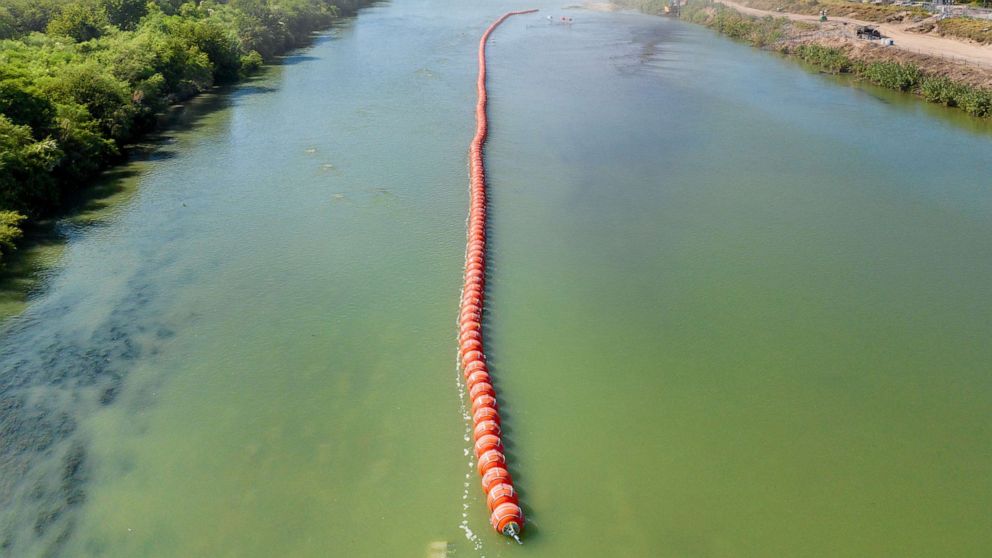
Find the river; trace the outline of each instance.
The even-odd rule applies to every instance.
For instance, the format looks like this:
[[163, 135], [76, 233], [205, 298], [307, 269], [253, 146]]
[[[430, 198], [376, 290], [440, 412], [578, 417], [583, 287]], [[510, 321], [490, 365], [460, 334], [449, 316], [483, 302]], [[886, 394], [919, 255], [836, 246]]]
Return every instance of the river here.
[[[466, 148], [473, 132], [475, 48], [484, 26], [516, 2], [397, 0], [363, 10], [249, 83], [193, 104], [153, 150], [121, 169], [99, 218], [59, 224], [65, 244], [20, 314], [3, 322], [0, 350], [0, 555], [22, 557], [425, 556], [431, 542], [446, 541], [453, 557], [984, 556], [992, 542], [992, 190], [992, 133], [964, 116], [869, 87], [852, 86], [681, 22], [633, 14], [564, 10], [559, 3], [537, 1], [541, 14], [513, 18], [495, 33], [490, 50], [490, 250], [486, 335], [504, 414], [507, 448], [529, 522], [521, 546], [491, 532], [470, 452], [456, 357], [456, 323], [467, 210]], [[549, 24], [545, 15], [573, 17], [573, 25]]]

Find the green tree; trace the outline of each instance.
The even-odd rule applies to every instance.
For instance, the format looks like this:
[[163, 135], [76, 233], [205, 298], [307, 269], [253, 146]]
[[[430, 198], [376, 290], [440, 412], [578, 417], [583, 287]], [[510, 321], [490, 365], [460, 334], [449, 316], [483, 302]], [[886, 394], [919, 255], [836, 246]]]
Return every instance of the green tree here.
[[65, 4], [67, 0], [3, 0], [3, 6], [10, 15], [15, 30], [14, 37], [20, 36], [32, 32], [43, 32], [55, 13]]
[[13, 15], [7, 7], [0, 6], [0, 40], [7, 39], [11, 39], [18, 36], [17, 21]]
[[174, 33], [188, 42], [207, 55], [213, 67], [215, 81], [223, 82], [237, 80], [241, 64], [241, 53], [236, 36], [217, 21], [207, 19], [203, 20], [192, 20], [175, 18], [176, 22], [169, 26]]
[[71, 2], [63, 6], [56, 16], [48, 22], [47, 29], [48, 34], [68, 36], [80, 42], [87, 41], [101, 36], [110, 22], [105, 9], [102, 5], [92, 1], [80, 1], [78, 2]]
[[55, 185], [51, 173], [62, 154], [54, 140], [50, 139], [35, 141], [29, 126], [15, 124], [5, 116], [0, 115], [0, 207], [11, 209], [26, 209], [34, 207], [41, 201], [52, 196]]
[[27, 125], [32, 129], [36, 139], [40, 139], [50, 133], [55, 115], [55, 108], [47, 98], [37, 91], [24, 79], [19, 79], [6, 79], [0, 80], [0, 113], [5, 114], [14, 124]]
[[122, 141], [130, 137], [131, 125], [137, 110], [132, 101], [132, 93], [128, 84], [112, 75], [108, 69], [94, 60], [83, 63], [70, 65], [60, 70], [56, 76], [51, 76], [39, 81], [40, 86], [51, 98], [64, 103], [75, 103], [84, 107], [96, 121], [105, 135], [115, 140]]
[[58, 200], [60, 191], [76, 190], [101, 169], [111, 157], [118, 153], [115, 143], [104, 136], [99, 127], [84, 106], [73, 104], [58, 104], [58, 114], [56, 118], [56, 138], [63, 155], [53, 173], [60, 186], [49, 199], [38, 204], [42, 209], [54, 207]]
[[16, 248], [14, 242], [22, 236], [22, 231], [20, 227], [21, 222], [25, 219], [24, 215], [11, 211], [0, 211], [0, 260], [5, 252], [8, 252]]
[[131, 30], [135, 29], [141, 19], [148, 11], [147, 0], [101, 0], [108, 18], [109, 22], [117, 26], [123, 30]]

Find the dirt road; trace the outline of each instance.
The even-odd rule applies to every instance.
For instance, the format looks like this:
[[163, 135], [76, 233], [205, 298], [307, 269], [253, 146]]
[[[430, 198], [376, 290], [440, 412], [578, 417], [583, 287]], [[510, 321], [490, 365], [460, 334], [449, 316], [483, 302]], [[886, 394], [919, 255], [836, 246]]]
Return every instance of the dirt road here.
[[[830, 17], [830, 22], [839, 22], [854, 25], [870, 25], [876, 27], [885, 36], [894, 40], [894, 47], [906, 50], [973, 64], [992, 70], [992, 46], [984, 46], [936, 36], [910, 32], [905, 29], [913, 24], [898, 24], [876, 23], [841, 17]], [[818, 16], [754, 9], [729, 0], [718, 1], [743, 13], [760, 17], [764, 16], [785, 17], [791, 20], [815, 22], [819, 21]]]

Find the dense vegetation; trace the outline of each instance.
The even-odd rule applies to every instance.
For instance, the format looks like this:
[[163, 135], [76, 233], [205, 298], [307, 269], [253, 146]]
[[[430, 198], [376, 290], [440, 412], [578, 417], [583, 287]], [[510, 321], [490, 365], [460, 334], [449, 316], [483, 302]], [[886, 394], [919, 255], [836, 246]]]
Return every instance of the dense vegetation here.
[[11, 249], [25, 218], [36, 218], [54, 210], [66, 195], [86, 184], [96, 173], [121, 157], [121, 147], [154, 127], [157, 115], [168, 105], [186, 99], [216, 84], [233, 82], [289, 48], [303, 44], [315, 30], [328, 26], [341, 12], [356, 9], [364, 0], [4, 0], [0, 7], [0, 252]]

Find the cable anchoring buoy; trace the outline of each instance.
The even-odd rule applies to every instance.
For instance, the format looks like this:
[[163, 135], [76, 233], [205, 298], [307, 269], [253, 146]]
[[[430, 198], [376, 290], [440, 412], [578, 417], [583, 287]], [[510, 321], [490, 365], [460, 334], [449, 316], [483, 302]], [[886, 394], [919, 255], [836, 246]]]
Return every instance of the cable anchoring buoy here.
[[483, 159], [483, 147], [487, 136], [486, 44], [490, 35], [503, 21], [514, 15], [534, 13], [536, 9], [507, 12], [492, 23], [482, 35], [478, 49], [479, 68], [477, 82], [476, 131], [469, 148], [470, 199], [464, 280], [459, 311], [459, 359], [472, 404], [474, 450], [490, 514], [490, 523], [497, 532], [517, 539], [522, 531], [524, 520], [512, 479], [508, 471], [501, 436], [500, 419], [495, 391], [485, 358], [481, 323], [484, 306], [486, 259], [486, 186]]

